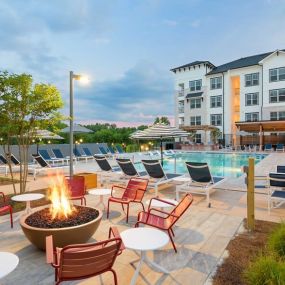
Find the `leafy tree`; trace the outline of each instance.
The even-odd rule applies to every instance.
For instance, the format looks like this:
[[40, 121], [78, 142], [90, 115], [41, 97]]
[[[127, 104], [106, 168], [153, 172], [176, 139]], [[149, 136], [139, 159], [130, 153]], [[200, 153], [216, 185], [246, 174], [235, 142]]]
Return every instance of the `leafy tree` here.
[[[21, 162], [20, 167], [20, 193], [24, 193], [26, 189], [26, 185], [28, 172], [28, 152], [29, 146], [35, 138], [37, 129], [45, 129], [51, 127], [62, 118], [57, 110], [62, 107], [63, 103], [59, 92], [56, 87], [48, 84], [33, 84], [32, 76], [27, 74], [10, 74], [7, 72], [0, 72], [0, 119], [1, 123], [0, 128], [0, 135], [3, 139], [3, 146], [6, 157], [9, 163], [9, 167], [12, 179], [14, 182], [14, 177], [11, 165], [11, 161], [9, 156], [11, 153], [11, 147], [12, 143], [17, 143], [19, 152], [18, 154]], [[16, 192], [15, 183], [13, 183], [15, 194]]]
[[170, 125], [170, 121], [169, 121], [168, 117], [164, 116], [160, 117], [156, 117], [155, 122], [154, 120], [154, 124], [161, 124]]
[[218, 128], [211, 130], [211, 131], [210, 133], [212, 141], [216, 144], [217, 143], [219, 138], [220, 138], [222, 134], [220, 130]]

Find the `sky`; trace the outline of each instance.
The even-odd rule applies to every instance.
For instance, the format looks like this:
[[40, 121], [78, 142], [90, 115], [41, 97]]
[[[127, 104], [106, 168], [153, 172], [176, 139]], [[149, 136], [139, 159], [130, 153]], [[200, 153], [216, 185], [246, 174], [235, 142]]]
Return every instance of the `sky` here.
[[173, 123], [174, 115], [174, 79], [171, 68], [197, 60], [208, 60], [216, 65], [247, 56], [285, 48], [285, 0], [103, 0], [51, 0], [47, 1], [29, 0], [0, 0], [0, 69], [15, 73], [30, 73], [35, 81], [53, 84], [60, 90], [65, 104], [63, 114], [68, 115], [69, 101], [69, 71], [88, 76], [90, 83], [84, 86], [74, 81], [74, 103], [75, 121], [83, 124], [99, 122], [115, 123], [119, 126], [134, 126], [142, 124], [151, 124], [157, 116], [168, 116]]

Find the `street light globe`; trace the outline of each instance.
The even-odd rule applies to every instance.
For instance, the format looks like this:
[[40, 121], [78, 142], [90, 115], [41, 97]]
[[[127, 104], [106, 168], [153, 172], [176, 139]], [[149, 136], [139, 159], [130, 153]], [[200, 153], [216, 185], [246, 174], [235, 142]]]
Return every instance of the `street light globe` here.
[[85, 75], [81, 75], [79, 79], [80, 84], [85, 85], [86, 85], [90, 83], [90, 79], [86, 76]]

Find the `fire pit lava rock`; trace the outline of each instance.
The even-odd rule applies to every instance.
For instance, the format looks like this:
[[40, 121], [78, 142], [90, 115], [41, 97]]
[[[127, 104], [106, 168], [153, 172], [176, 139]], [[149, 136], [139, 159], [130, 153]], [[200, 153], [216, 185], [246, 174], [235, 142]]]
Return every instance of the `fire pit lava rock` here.
[[20, 224], [25, 235], [30, 242], [38, 248], [45, 251], [45, 244], [46, 236], [53, 235], [54, 246], [59, 247], [63, 247], [70, 244], [86, 243], [90, 239], [97, 229], [102, 219], [102, 211], [91, 207], [75, 206], [76, 210], [72, 215], [65, 219], [51, 219], [49, 212], [49, 207], [35, 212], [27, 216], [22, 217]]

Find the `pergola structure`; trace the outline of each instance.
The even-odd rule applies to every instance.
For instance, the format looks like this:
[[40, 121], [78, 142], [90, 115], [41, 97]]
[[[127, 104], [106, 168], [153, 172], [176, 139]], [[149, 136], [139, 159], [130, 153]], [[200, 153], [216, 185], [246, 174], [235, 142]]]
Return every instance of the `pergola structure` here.
[[237, 122], [235, 123], [238, 130], [239, 131], [243, 131], [251, 133], [259, 133], [259, 144], [263, 146], [263, 137], [265, 132], [284, 132], [285, 130], [285, 120], [272, 121], [268, 120], [262, 120], [264, 121], [244, 122], [246, 121], [241, 122]]
[[216, 126], [210, 125], [194, 125], [196, 126], [192, 125], [194, 126], [186, 126], [180, 127], [185, 131], [189, 132], [198, 131], [204, 131], [205, 133], [205, 142], [203, 143], [207, 144], [206, 139], [206, 135], [207, 131], [210, 131], [218, 129]]

